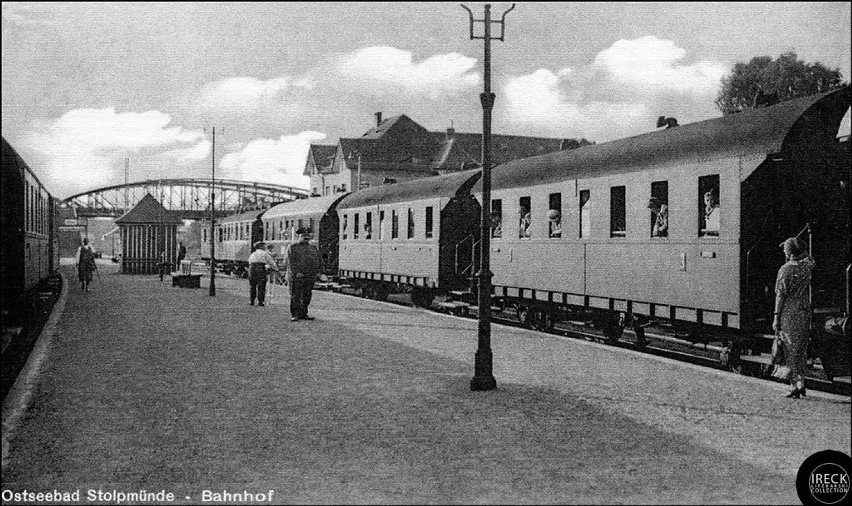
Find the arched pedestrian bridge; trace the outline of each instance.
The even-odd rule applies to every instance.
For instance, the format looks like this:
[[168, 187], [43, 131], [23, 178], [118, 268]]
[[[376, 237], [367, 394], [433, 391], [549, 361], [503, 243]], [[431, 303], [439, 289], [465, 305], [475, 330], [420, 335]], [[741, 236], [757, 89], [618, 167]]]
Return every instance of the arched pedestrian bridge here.
[[[118, 217], [134, 207], [149, 192], [167, 209], [177, 212], [182, 219], [204, 219], [210, 216], [211, 179], [157, 179], [100, 188], [71, 196], [60, 202], [62, 206], [73, 209], [78, 217]], [[222, 179], [216, 179], [213, 188], [216, 215], [220, 217], [232, 214], [246, 208], [267, 207], [279, 203], [308, 197], [308, 190], [293, 187], [245, 181]]]

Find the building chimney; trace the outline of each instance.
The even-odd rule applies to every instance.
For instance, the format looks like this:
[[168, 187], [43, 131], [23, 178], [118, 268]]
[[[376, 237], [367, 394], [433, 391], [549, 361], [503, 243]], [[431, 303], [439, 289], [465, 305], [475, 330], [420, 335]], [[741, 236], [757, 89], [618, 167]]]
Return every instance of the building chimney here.
[[446, 131], [446, 140], [449, 140], [453, 138], [454, 137], [455, 131], [453, 127], [449, 127]]
[[382, 121], [382, 112], [377, 112], [375, 113], [376, 121], [376, 126], [377, 128], [381, 125]]

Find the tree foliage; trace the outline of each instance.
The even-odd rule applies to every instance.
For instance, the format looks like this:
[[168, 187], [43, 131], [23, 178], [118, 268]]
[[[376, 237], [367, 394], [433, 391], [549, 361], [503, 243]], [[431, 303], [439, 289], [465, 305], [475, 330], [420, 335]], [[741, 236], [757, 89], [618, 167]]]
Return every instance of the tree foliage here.
[[796, 52], [788, 52], [781, 55], [775, 60], [768, 56], [753, 57], [748, 64], [736, 63], [731, 73], [722, 78], [722, 87], [715, 102], [717, 106], [725, 115], [766, 104], [770, 104], [828, 91], [845, 85], [839, 69], [829, 69], [820, 63], [808, 64], [798, 58]]

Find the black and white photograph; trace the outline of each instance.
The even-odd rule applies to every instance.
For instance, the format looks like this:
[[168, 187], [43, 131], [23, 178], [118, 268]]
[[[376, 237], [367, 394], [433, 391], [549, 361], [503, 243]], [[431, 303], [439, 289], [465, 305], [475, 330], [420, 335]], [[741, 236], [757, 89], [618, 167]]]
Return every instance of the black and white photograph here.
[[2, 178], [0, 186], [0, 271], [2, 355], [2, 504], [773, 504], [842, 505], [852, 500], [852, 338], [850, 334], [852, 157], [852, 2], [2, 2]]

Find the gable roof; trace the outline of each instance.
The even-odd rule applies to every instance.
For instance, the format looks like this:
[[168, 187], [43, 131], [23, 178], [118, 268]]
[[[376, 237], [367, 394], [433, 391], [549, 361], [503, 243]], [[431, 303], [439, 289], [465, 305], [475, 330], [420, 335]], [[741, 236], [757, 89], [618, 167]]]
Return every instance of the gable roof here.
[[329, 145], [311, 144], [309, 148], [309, 154], [303, 174], [304, 175], [311, 175], [310, 164], [310, 160], [313, 160], [319, 172], [327, 171], [328, 168], [331, 164], [330, 160], [335, 156], [337, 149], [337, 145]]
[[124, 225], [129, 224], [149, 223], [154, 224], [183, 224], [182, 220], [170, 211], [166, 210], [149, 192], [140, 201], [135, 207], [116, 220], [115, 223]]

